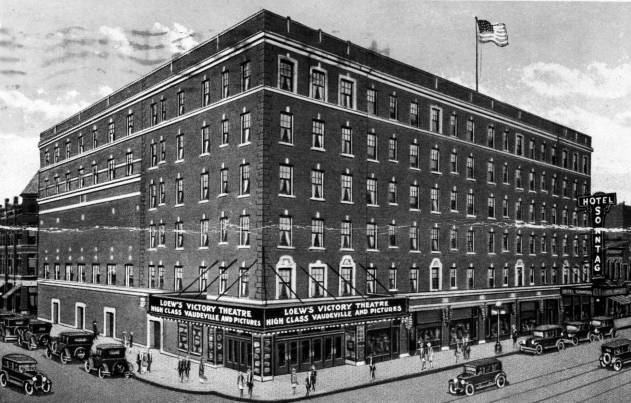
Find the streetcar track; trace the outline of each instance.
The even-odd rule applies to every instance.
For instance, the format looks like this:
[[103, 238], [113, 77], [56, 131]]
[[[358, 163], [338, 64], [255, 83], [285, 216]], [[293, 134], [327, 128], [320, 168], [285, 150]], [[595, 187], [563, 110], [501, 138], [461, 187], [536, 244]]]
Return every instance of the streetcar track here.
[[[629, 384], [622, 383], [622, 384], [615, 387], [609, 389], [603, 392], [591, 396], [587, 399], [577, 401], [577, 403], [583, 403], [589, 401], [590, 399], [594, 399], [605, 394], [610, 392], [621, 388], [627, 386], [629, 386]], [[608, 378], [603, 378], [606, 379], [610, 379]]]
[[[609, 380], [613, 377], [616, 377], [628, 372], [628, 370], [624, 370], [626, 371], [622, 371], [615, 373], [611, 376], [605, 377], [595, 380], [583, 385], [567, 390], [563, 391], [539, 400], [532, 402], [533, 403], [540, 403], [571, 392], [580, 389], [593, 385], [597, 383]], [[594, 372], [590, 371], [585, 373]], [[622, 384], [625, 386], [627, 385]]]

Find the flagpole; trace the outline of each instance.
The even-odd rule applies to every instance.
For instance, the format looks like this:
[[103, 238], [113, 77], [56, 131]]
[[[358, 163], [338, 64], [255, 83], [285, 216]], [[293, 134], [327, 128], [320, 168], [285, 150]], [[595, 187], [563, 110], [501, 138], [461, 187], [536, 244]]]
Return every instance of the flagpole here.
[[479, 47], [478, 40], [478, 29], [477, 16], [475, 16], [475, 39], [476, 47], [475, 70], [475, 74], [476, 84], [475, 91], [478, 92], [478, 45]]

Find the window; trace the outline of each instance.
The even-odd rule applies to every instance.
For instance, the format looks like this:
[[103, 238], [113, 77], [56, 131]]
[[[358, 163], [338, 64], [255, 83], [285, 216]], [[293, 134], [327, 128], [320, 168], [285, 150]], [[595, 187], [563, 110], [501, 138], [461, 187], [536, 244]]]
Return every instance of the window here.
[[442, 124], [441, 117], [442, 111], [440, 108], [432, 106], [431, 108], [430, 106], [430, 131], [438, 133], [442, 133]]
[[321, 266], [314, 266], [310, 268], [309, 297], [314, 298], [319, 298], [324, 297], [325, 283], [325, 267]]
[[133, 287], [134, 285], [134, 266], [130, 264], [126, 264], [125, 267], [125, 286], [129, 287]]
[[518, 167], [515, 171], [515, 187], [521, 190], [522, 186], [521, 169], [519, 168]]
[[166, 160], [166, 141], [161, 136], [160, 141], [160, 162], [165, 162]]
[[368, 223], [366, 229], [367, 227], [367, 249], [370, 250], [375, 250], [378, 248], [377, 241], [377, 225], [374, 223]]
[[418, 281], [419, 269], [415, 268], [410, 268], [409, 273], [409, 278], [410, 292], [418, 292]]
[[153, 167], [157, 166], [158, 162], [157, 147], [157, 145], [154, 140], [152, 140], [150, 146], [150, 166]]
[[470, 216], [476, 215], [475, 214], [475, 198], [474, 194], [473, 189], [470, 189], [466, 196], [466, 214]]
[[547, 253], [548, 248], [547, 247], [547, 237], [545, 233], [541, 235], [540, 242], [540, 252], [543, 253]]
[[536, 148], [534, 139], [530, 139], [529, 142], [529, 158], [534, 159], [536, 158], [535, 153]]
[[65, 175], [65, 191], [70, 191], [71, 189], [71, 183], [70, 174], [68, 171]]
[[495, 142], [495, 127], [491, 125], [492, 126], [488, 126], [487, 131], [487, 147], [494, 148]]
[[530, 170], [532, 171], [529, 174], [529, 191], [535, 191], [535, 184], [536, 180], [535, 179], [535, 175], [534, 170]]
[[113, 121], [111, 119], [108, 125], [108, 136], [109, 142], [114, 142], [116, 138], [115, 133], [115, 125]]
[[240, 271], [239, 297], [243, 298], [247, 298], [249, 295], [249, 269], [245, 268], [241, 268]]
[[312, 226], [311, 237], [311, 248], [324, 248], [324, 220], [320, 218], [313, 218], [311, 228]]
[[393, 177], [388, 185], [388, 203], [391, 204], [397, 204], [398, 202], [398, 198], [397, 185], [396, 181]]
[[473, 267], [469, 267], [468, 269], [467, 267], [467, 288], [470, 289], [474, 289], [475, 285], [474, 276], [474, 269]]
[[163, 179], [161, 178], [160, 180], [158, 189], [159, 203], [161, 205], [165, 204], [166, 200], [166, 196], [165, 183]]
[[536, 239], [534, 234], [530, 234], [529, 239], [529, 254], [534, 255], [535, 253], [535, 249]]
[[467, 230], [466, 238], [467, 252], [468, 253], [475, 253], [475, 233], [472, 227]]
[[154, 102], [152, 102], [150, 106], [150, 125], [152, 126], [157, 124], [158, 122], [158, 111], [157, 104]]
[[202, 128], [201, 135], [202, 145], [201, 143], [202, 149], [202, 154], [209, 154], [210, 152], [210, 128], [209, 126], [205, 126], [203, 127]]
[[377, 94], [376, 90], [372, 89], [367, 89], [366, 97], [367, 101], [367, 112], [370, 114], [376, 115], [377, 113]]
[[376, 293], [376, 269], [372, 268], [367, 269], [366, 286], [366, 293], [368, 294], [372, 294]]
[[520, 232], [516, 232], [518, 233], [515, 236], [515, 250], [517, 254], [521, 254], [523, 253], [522, 242], [522, 235]]
[[550, 158], [551, 163], [555, 165], [557, 164], [557, 152], [556, 154], [557, 149], [556, 145], [552, 145], [551, 151]]
[[430, 152], [430, 170], [433, 172], [439, 172], [440, 170], [439, 155], [439, 149], [435, 146]]
[[502, 282], [503, 286], [508, 286], [509, 274], [509, 269], [507, 265], [506, 264], [503, 268], [502, 272], [503, 280]]
[[175, 244], [175, 248], [183, 248], [184, 238], [184, 234], [183, 223], [178, 217], [178, 219], [175, 224], [174, 231]]
[[310, 93], [312, 98], [323, 101], [326, 100], [326, 73], [321, 70], [311, 69], [311, 91]]
[[292, 217], [287, 215], [283, 215], [279, 217], [279, 246], [286, 247], [292, 247]]
[[280, 186], [279, 195], [293, 196], [293, 166], [285, 164], [280, 164], [279, 171]]
[[240, 167], [240, 195], [249, 195], [250, 193], [250, 165], [248, 164], [241, 164]]
[[204, 214], [201, 219], [200, 222], [200, 247], [208, 247], [209, 245], [209, 220]]
[[228, 194], [229, 189], [228, 184], [228, 169], [223, 167], [220, 171], [220, 195], [223, 195]]
[[110, 180], [110, 181], [115, 179], [115, 167], [116, 169], [115, 160], [113, 159], [109, 159], [108, 162], [108, 180]]
[[280, 142], [284, 143], [293, 144], [293, 115], [289, 113], [281, 112], [280, 117]]
[[524, 286], [524, 267], [522, 266], [516, 266], [515, 269], [515, 287]]
[[341, 131], [342, 139], [342, 148], [341, 153], [345, 155], [352, 155], [353, 153], [352, 142], [352, 129], [349, 127], [342, 127]]
[[562, 167], [564, 168], [568, 168], [568, 154], [567, 150], [563, 149], [562, 152]]
[[341, 244], [340, 249], [352, 249], [352, 222], [347, 219], [343, 221], [342, 220], [340, 233], [341, 235]]
[[312, 120], [312, 148], [319, 149], [319, 150], [324, 149], [324, 122], [319, 120]]
[[456, 112], [452, 112], [451, 116], [450, 117], [450, 135], [456, 137], [458, 136], [458, 116]]
[[68, 140], [66, 140], [65, 151], [65, 157], [66, 159], [71, 157], [71, 148], [70, 141]]
[[150, 206], [150, 208], [156, 208], [157, 206], [157, 187], [154, 181], [152, 179], [149, 186]]
[[180, 133], [176, 137], [176, 161], [180, 161], [184, 159], [184, 135]]
[[367, 136], [367, 158], [370, 160], [374, 160], [374, 161], [378, 160], [377, 155], [377, 138], [376, 134], [372, 133], [368, 133]]
[[287, 59], [280, 59], [279, 70], [279, 85], [281, 89], [294, 92], [294, 63]]
[[397, 288], [397, 269], [395, 268], [391, 268], [389, 269], [388, 282], [388, 286], [389, 290], [396, 290]]
[[391, 248], [398, 248], [397, 228], [393, 220], [392, 224], [388, 224], [388, 237], [389, 245], [387, 245]]
[[453, 173], [457, 174], [458, 172], [458, 158], [457, 151], [455, 148], [451, 150], [450, 157], [450, 172]]
[[495, 286], [495, 268], [493, 267], [489, 267], [487, 270], [487, 287], [490, 288], [494, 288]]
[[519, 134], [516, 134], [515, 137], [515, 154], [521, 156], [523, 156], [524, 151], [523, 142], [523, 136]]
[[437, 184], [435, 184], [430, 190], [430, 211], [436, 213], [440, 212], [439, 205], [439, 189]]
[[507, 163], [504, 163], [503, 167], [502, 165], [502, 181], [504, 184], [508, 184], [509, 182], [508, 166]]
[[240, 215], [239, 232], [239, 246], [250, 246], [250, 215]]
[[388, 140], [388, 159], [391, 161], [398, 161], [398, 143], [396, 137], [393, 137]]
[[183, 182], [183, 178], [179, 177], [179, 173], [177, 178], [175, 179], [176, 195], [176, 205], [180, 205], [184, 203], [184, 193]]
[[132, 152], [128, 152], [127, 154], [126, 152], [126, 176], [128, 176], [133, 175], [134, 171], [133, 158], [133, 154]]
[[[210, 104], [210, 81], [206, 78], [201, 82], [202, 102], [202, 107]], [[152, 104], [152, 109], [154, 105], [155, 104]]]
[[84, 151], [84, 138], [82, 134], [81, 133], [78, 135], [77, 142], [77, 149], [78, 153], [83, 153]]
[[518, 220], [523, 220], [523, 204], [521, 200], [517, 200], [515, 206], [515, 219]]
[[97, 164], [93, 164], [92, 167], [92, 184], [94, 185], [98, 184], [98, 168]]
[[450, 207], [451, 211], [457, 211], [458, 209], [458, 192], [457, 187], [454, 186], [451, 191], [450, 196]]
[[394, 120], [398, 119], [398, 100], [396, 95], [390, 95], [389, 98], [389, 118]]
[[251, 87], [251, 65], [250, 61], [245, 61], [241, 66], [241, 87], [242, 91], [246, 91], [250, 89]]
[[414, 102], [410, 102], [410, 125], [416, 127], [420, 126], [419, 125], [419, 110], [418, 103]]
[[60, 272], [60, 265], [57, 263], [55, 263], [54, 266], [54, 280], [59, 280], [61, 279]]
[[495, 198], [493, 194], [490, 194], [488, 198], [488, 217], [491, 218], [495, 218], [495, 209], [496, 203]]
[[493, 160], [487, 162], [487, 181], [490, 183], [495, 183], [495, 165], [493, 162]]
[[439, 228], [435, 226], [435, 227], [431, 228], [430, 235], [430, 250], [433, 252], [438, 252], [440, 251], [439, 246]]
[[132, 134], [133, 133], [134, 123], [134, 117], [133, 112], [127, 115], [126, 124], [127, 122], [126, 128], [127, 126], [127, 131], [126, 133], [128, 136]]
[[[582, 173], [587, 174], [589, 174], [589, 159], [587, 156], [583, 156], [582, 159]], [[585, 192], [584, 194], [586, 194]]]
[[249, 112], [248, 112], [241, 115], [241, 144], [249, 143], [251, 138], [250, 136], [251, 126], [251, 116]]
[[323, 180], [324, 172], [319, 170], [311, 170], [311, 185], [312, 193], [311, 198], [320, 200], [324, 199], [323, 190]]
[[149, 233], [150, 243], [149, 248], [153, 248], [152, 249], [156, 247], [156, 229], [155, 224], [150, 224], [149, 227]]
[[340, 292], [341, 296], [354, 295], [353, 285], [354, 283], [354, 266], [342, 266], [340, 269], [341, 280], [340, 287], [341, 288]]
[[178, 106], [178, 116], [180, 116], [184, 114], [185, 112], [185, 95], [184, 91], [180, 90], [177, 94]]
[[198, 282], [199, 290], [200, 292], [204, 292], [207, 290], [208, 286], [208, 274], [209, 270], [207, 266], [200, 266], [199, 269]]
[[475, 160], [472, 154], [467, 157], [466, 164], [466, 175], [467, 179], [475, 179]]
[[94, 149], [98, 147], [98, 130], [95, 128], [93, 128], [92, 133], [92, 148]]
[[83, 188], [85, 185], [85, 178], [84, 167], [83, 169], [82, 167], [78, 169], [78, 184], [79, 188]]
[[430, 280], [431, 278], [430, 287], [430, 291], [433, 291], [440, 290], [441, 286], [441, 274], [442, 266], [440, 263], [432, 262], [432, 265], [430, 267]]
[[354, 108], [354, 82], [348, 79], [340, 78], [340, 105], [347, 108]]
[[546, 285], [547, 283], [547, 271], [545, 265], [546, 264], [542, 264], [540, 274], [541, 279], [541, 283], [542, 285]]
[[107, 276], [106, 281], [107, 281], [106, 285], [116, 285], [116, 265], [114, 264], [108, 264], [107, 267]]
[[221, 123], [221, 131], [222, 135], [221, 140], [221, 145], [225, 145], [229, 144], [229, 136], [230, 124], [229, 120], [225, 119], [223, 119]]
[[419, 155], [419, 146], [416, 144], [410, 144], [409, 155], [410, 168], [414, 169], [418, 169], [420, 168]]
[[174, 269], [174, 287], [175, 291], [181, 291], [183, 288], [183, 268], [180, 266], [175, 266]]
[[164, 247], [166, 244], [166, 225], [161, 221], [159, 225], [158, 226], [158, 246], [160, 246]]
[[341, 177], [341, 201], [344, 202], [352, 203], [353, 199], [352, 198], [352, 175], [348, 174], [342, 174]]
[[491, 229], [487, 234], [487, 253], [491, 254], [495, 253], [495, 232]]
[[226, 70], [221, 72], [221, 98], [226, 98], [230, 95], [229, 90], [230, 87], [229, 72], [230, 71]]
[[219, 236], [219, 244], [227, 244], [228, 242], [228, 219], [227, 215], [223, 212], [221, 212], [221, 215], [219, 221], [219, 227], [220, 231]]
[[368, 178], [366, 183], [367, 189], [367, 201], [366, 199], [367, 204], [373, 206], [377, 206], [378, 204], [377, 191], [377, 179], [372, 178]]
[[449, 235], [450, 241], [449, 246], [450, 244], [450, 249], [455, 250], [459, 249], [458, 248], [458, 230], [456, 226], [452, 226], [450, 229]]
[[475, 123], [471, 117], [468, 121], [467, 119], [466, 128], [466, 140], [470, 142], [475, 142]]
[[413, 222], [413, 223], [409, 228], [410, 251], [419, 251], [420, 249], [419, 238], [420, 233], [419, 232], [419, 228], [416, 222]]
[[419, 210], [420, 208], [419, 188], [419, 184], [412, 184], [411, 186], [410, 184], [409, 199], [409, 203], [410, 209], [415, 210]]

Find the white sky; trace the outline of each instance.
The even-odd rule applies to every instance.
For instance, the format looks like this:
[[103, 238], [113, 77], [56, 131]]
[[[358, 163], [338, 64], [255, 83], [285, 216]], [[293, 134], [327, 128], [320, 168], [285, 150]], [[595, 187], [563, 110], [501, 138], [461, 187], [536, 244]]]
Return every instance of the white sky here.
[[375, 40], [379, 49], [388, 49], [391, 57], [474, 88], [475, 46], [474, 16], [507, 24], [510, 46], [503, 48], [490, 44], [481, 45], [481, 64], [480, 91], [521, 108], [581, 131], [593, 137], [592, 190], [618, 193], [618, 201], [631, 201], [631, 164], [628, 159], [631, 141], [631, 3], [475, 2], [437, 2], [384, 0], [250, 1], [76, 0], [52, 1], [0, 0], [0, 199], [19, 194], [39, 167], [37, 144], [39, 133], [118, 88], [152, 70], [176, 53], [186, 50], [264, 8], [366, 47]]

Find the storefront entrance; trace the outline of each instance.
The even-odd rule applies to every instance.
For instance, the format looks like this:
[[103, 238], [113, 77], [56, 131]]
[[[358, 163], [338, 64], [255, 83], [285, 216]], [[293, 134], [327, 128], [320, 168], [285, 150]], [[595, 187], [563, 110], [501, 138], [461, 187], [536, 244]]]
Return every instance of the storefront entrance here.
[[308, 370], [313, 364], [317, 368], [330, 367], [344, 364], [343, 343], [343, 334], [334, 334], [321, 337], [314, 337], [286, 340], [280, 340], [276, 342], [276, 353], [275, 362], [276, 374], [285, 374], [290, 372], [291, 368], [295, 368], [298, 372]]
[[230, 332], [226, 332], [225, 340], [226, 340], [225, 366], [231, 368], [241, 371], [244, 371], [252, 367], [252, 341], [251, 337], [247, 338], [235, 337], [235, 335]]
[[161, 349], [161, 329], [160, 322], [151, 320], [149, 328], [150, 336], [149, 338], [150, 348]]

